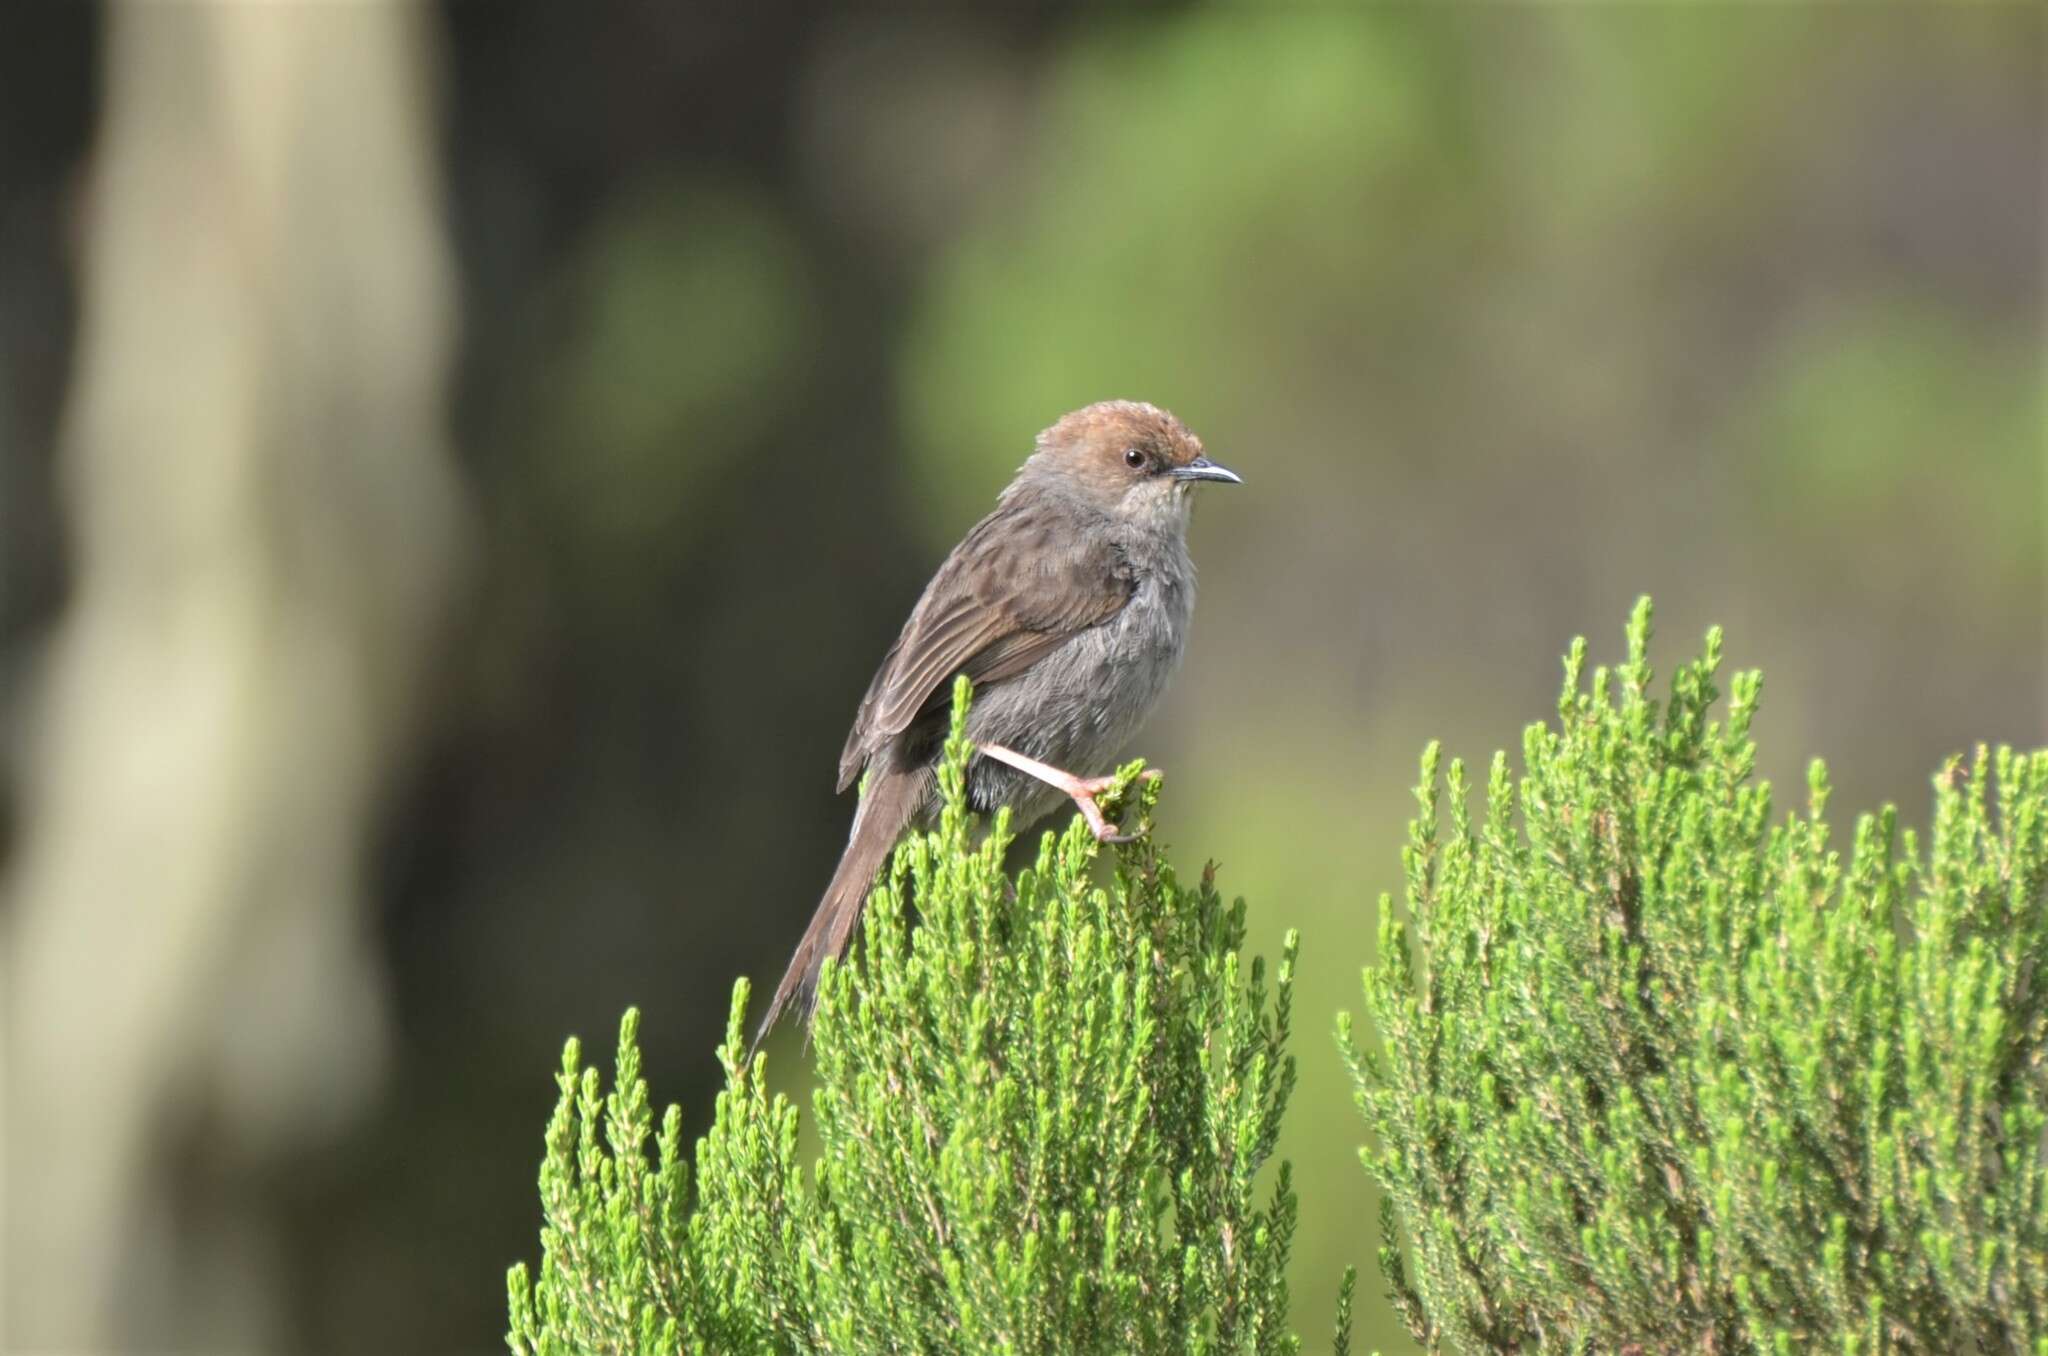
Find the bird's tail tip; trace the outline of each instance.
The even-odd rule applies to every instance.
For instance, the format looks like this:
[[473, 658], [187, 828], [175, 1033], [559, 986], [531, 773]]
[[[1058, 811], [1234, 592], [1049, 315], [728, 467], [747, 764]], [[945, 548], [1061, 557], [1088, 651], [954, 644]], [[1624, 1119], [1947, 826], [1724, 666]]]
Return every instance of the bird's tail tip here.
[[801, 951], [792, 961], [788, 971], [769, 1002], [748, 1046], [748, 1058], [753, 1057], [787, 1012], [794, 1008], [806, 1029], [806, 1042], [811, 1014], [815, 1006], [817, 976], [815, 972], [807, 972], [806, 957]]
[[800, 1013], [808, 1035], [824, 961], [845, 956], [873, 885], [885, 867], [895, 843], [931, 789], [929, 772], [907, 775], [891, 775], [874, 779], [860, 802], [844, 853], [765, 1013], [750, 1050], [756, 1050], [776, 1024], [792, 1007]]

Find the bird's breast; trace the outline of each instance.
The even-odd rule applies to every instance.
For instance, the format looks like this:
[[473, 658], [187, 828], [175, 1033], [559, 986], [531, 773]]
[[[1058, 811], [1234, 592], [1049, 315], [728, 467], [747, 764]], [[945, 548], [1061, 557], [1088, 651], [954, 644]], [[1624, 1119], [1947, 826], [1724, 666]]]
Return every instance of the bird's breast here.
[[[1106, 623], [1079, 632], [1017, 677], [977, 693], [970, 719], [970, 736], [978, 742], [998, 743], [1084, 776], [1108, 771], [1128, 750], [1129, 741], [1165, 691], [1180, 663], [1193, 606], [1193, 575], [1191, 569], [1144, 571], [1128, 604]], [[1060, 797], [1003, 765], [984, 759], [975, 762], [974, 799], [982, 810], [1008, 804], [1026, 820], [1053, 808]]]

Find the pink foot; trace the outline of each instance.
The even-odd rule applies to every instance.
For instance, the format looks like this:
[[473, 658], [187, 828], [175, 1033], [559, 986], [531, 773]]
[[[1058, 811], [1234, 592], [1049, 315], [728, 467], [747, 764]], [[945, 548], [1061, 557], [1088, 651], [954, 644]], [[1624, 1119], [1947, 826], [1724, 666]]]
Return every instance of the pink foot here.
[[[985, 743], [979, 746], [980, 753], [1012, 766], [1058, 789], [1072, 798], [1098, 842], [1121, 843], [1135, 841], [1136, 835], [1122, 833], [1109, 823], [1096, 801], [1096, 796], [1112, 787], [1117, 779], [1113, 776], [1083, 778], [999, 745]], [[1164, 776], [1159, 770], [1147, 768], [1141, 775], [1144, 779], [1157, 780]]]

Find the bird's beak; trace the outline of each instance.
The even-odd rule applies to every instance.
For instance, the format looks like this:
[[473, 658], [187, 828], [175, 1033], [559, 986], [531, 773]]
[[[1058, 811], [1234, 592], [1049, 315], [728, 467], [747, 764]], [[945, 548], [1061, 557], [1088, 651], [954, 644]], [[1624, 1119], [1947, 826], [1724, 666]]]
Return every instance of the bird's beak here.
[[1175, 479], [1188, 482], [1207, 481], [1231, 484], [1243, 484], [1242, 478], [1233, 471], [1210, 460], [1205, 456], [1198, 456], [1186, 464], [1175, 468], [1171, 473]]

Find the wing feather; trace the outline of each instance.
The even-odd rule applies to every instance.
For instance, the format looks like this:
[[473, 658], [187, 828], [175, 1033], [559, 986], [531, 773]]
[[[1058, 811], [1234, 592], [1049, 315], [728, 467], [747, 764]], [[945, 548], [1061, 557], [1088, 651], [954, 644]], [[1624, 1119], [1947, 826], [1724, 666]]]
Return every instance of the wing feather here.
[[1137, 574], [1108, 531], [1077, 530], [1073, 506], [1040, 504], [1004, 505], [977, 524], [941, 565], [875, 675], [859, 709], [840, 761], [840, 790], [851, 784], [868, 760], [888, 742], [950, 701], [951, 678], [963, 672], [980, 687], [1014, 678], [1074, 635], [1112, 619], [1136, 590]]

